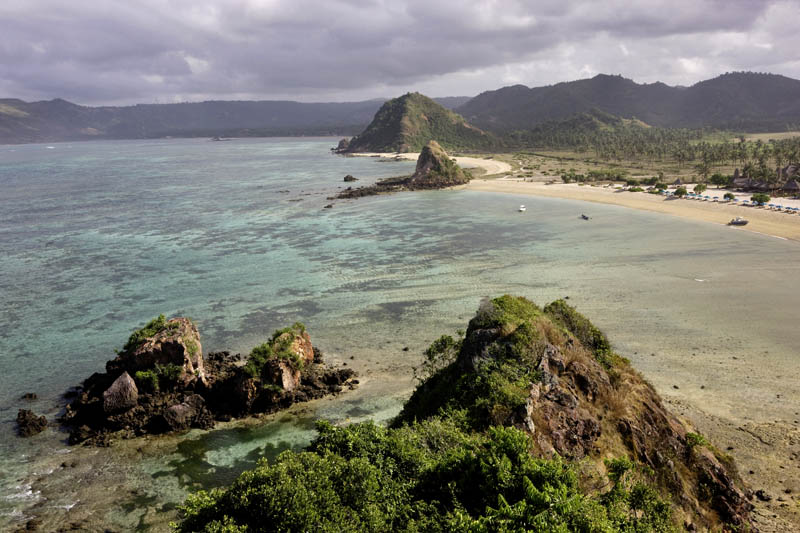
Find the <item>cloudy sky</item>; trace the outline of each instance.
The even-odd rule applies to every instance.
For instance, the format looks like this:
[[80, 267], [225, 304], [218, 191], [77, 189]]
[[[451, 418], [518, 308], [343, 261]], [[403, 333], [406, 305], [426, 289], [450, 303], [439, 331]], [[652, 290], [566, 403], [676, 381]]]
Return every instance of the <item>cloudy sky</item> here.
[[82, 104], [118, 104], [233, 99], [290, 99], [304, 101], [342, 101], [394, 96], [413, 89], [432, 96], [469, 95], [515, 83], [536, 86], [589, 77], [598, 73], [621, 74], [637, 81], [687, 85], [733, 70], [772, 72], [800, 79], [800, 0], [607, 0], [601, 1], [527, 0], [0, 0], [0, 97], [17, 97], [29, 100], [60, 97]]

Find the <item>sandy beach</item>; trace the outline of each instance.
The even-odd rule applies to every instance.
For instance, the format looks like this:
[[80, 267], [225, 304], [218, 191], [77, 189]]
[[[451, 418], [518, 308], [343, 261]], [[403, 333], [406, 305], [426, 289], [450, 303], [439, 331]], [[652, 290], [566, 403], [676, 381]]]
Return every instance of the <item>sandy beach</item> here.
[[[464, 168], [481, 168], [485, 170], [487, 176], [506, 173], [511, 171], [513, 167], [509, 164], [501, 161], [472, 157], [458, 156], [453, 158], [458, 164]], [[347, 154], [359, 157], [375, 157], [411, 160], [417, 160], [420, 154], [418, 153], [378, 153], [367, 152], [363, 153]]]
[[[640, 192], [635, 193], [602, 187], [582, 186], [575, 184], [550, 184], [503, 179], [494, 180], [476, 179], [464, 187], [469, 190], [552, 197], [617, 205], [725, 225], [734, 217], [740, 216], [750, 220], [749, 225], [742, 227], [731, 227], [732, 230], [756, 232], [780, 238], [800, 241], [800, 214], [794, 214], [757, 207], [749, 207], [723, 202], [706, 201], [672, 198]], [[777, 202], [785, 205], [800, 206], [800, 200], [781, 200]], [[721, 196], [726, 192], [710, 189], [705, 193], [711, 196]], [[748, 199], [750, 195], [740, 195]]]

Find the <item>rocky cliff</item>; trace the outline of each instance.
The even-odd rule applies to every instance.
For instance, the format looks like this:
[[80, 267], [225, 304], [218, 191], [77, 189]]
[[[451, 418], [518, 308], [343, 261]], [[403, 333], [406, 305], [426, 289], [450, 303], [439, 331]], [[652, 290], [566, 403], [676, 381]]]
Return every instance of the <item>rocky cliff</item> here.
[[199, 333], [192, 321], [186, 318], [167, 319], [162, 315], [133, 333], [117, 357], [106, 364], [106, 372], [93, 374], [73, 393], [75, 397], [67, 407], [62, 420], [70, 429], [70, 443], [87, 442], [104, 446], [115, 436], [124, 438], [196, 428], [211, 428], [217, 420], [229, 420], [233, 417], [269, 412], [300, 402], [341, 391], [343, 386], [357, 386], [353, 370], [330, 368], [323, 364], [321, 353], [312, 346], [310, 338], [301, 323], [275, 332], [269, 341], [257, 347], [246, 357], [225, 352], [213, 353], [204, 359]]

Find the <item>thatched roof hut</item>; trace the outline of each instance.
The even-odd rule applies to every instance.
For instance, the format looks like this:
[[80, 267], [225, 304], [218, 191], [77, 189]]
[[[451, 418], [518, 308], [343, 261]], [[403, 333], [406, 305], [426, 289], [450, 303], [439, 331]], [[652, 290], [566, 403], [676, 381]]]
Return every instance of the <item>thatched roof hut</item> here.
[[797, 194], [800, 193], [800, 183], [794, 178], [787, 181], [780, 189], [784, 192]]
[[748, 177], [744, 175], [739, 176], [734, 178], [732, 182], [732, 187], [739, 189], [745, 189], [745, 190], [749, 189], [754, 185], [754, 181]]

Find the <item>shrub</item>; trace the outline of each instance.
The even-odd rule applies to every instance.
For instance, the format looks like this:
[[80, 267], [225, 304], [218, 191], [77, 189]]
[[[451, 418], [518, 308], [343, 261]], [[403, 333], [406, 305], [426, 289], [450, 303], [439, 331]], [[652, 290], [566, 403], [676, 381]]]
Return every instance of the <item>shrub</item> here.
[[227, 490], [201, 491], [189, 497], [182, 507], [182, 522], [175, 526], [176, 531], [320, 531], [580, 531], [585, 532], [628, 531], [670, 531], [669, 508], [646, 483], [625, 473], [614, 481], [613, 497], [589, 496], [582, 491], [575, 468], [557, 457], [551, 460], [533, 458], [531, 438], [518, 429], [494, 427], [483, 433], [466, 432], [455, 419], [438, 417], [392, 430], [368, 422], [337, 429], [325, 421], [317, 424], [318, 435], [306, 452], [283, 452], [272, 465], [263, 459], [255, 470], [243, 473]]
[[145, 370], [137, 371], [134, 375], [134, 379], [139, 389], [146, 393], [154, 393], [164, 389], [170, 389], [174, 387], [178, 381], [183, 371], [182, 366], [172, 364], [162, 365], [156, 364], [154, 368]]
[[769, 195], [762, 193], [758, 193], [751, 196], [751, 201], [755, 203], [762, 204], [762, 205], [768, 203], [771, 199]]
[[297, 322], [291, 326], [277, 330], [273, 333], [269, 341], [253, 348], [249, 355], [248, 360], [244, 368], [251, 376], [256, 377], [260, 376], [265, 364], [271, 359], [276, 358], [285, 359], [291, 362], [295, 368], [302, 369], [304, 365], [302, 359], [290, 349], [296, 335], [301, 335], [306, 331], [304, 324]]
[[636, 187], [632, 187], [629, 189], [627, 189], [631, 192], [643, 192], [644, 190], [643, 188], [639, 186], [634, 186]]
[[149, 322], [142, 328], [133, 332], [124, 346], [122, 350], [124, 352], [130, 352], [136, 349], [144, 343], [146, 339], [155, 335], [166, 327], [166, 320], [165, 315], [161, 314]]
[[138, 389], [145, 393], [154, 393], [159, 391], [159, 376], [154, 370], [150, 369], [151, 370], [138, 371], [135, 373], [134, 378]]
[[686, 434], [686, 439], [687, 445], [690, 449], [699, 446], [707, 446], [709, 443], [706, 438], [702, 435], [698, 433], [692, 433], [690, 432]]
[[707, 186], [705, 184], [701, 183], [694, 186], [693, 190], [695, 193], [700, 194], [706, 191], [707, 190]]
[[726, 200], [733, 200], [736, 198], [735, 194], [734, 194], [730, 192], [726, 192], [723, 197]]
[[688, 192], [685, 186], [679, 186], [675, 191], [675, 196], [682, 197], [684, 197]]

